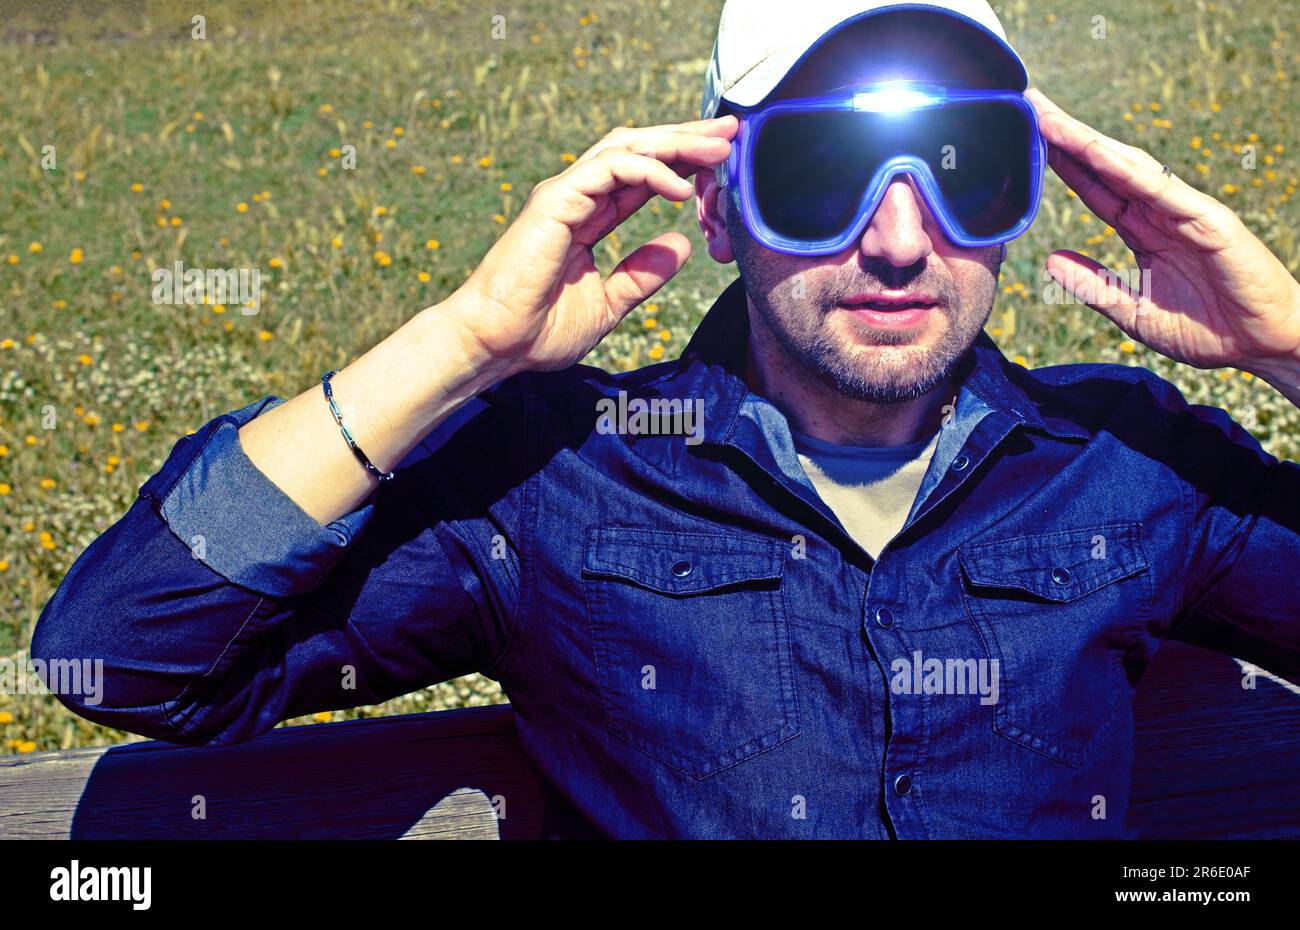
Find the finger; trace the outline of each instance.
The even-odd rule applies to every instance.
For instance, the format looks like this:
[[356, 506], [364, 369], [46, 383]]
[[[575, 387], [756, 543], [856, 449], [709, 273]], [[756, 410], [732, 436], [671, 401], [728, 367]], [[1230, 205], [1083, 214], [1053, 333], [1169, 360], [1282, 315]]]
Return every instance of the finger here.
[[1048, 161], [1053, 170], [1093, 213], [1108, 224], [1117, 228], [1117, 221], [1123, 213], [1125, 201], [1101, 181], [1096, 174], [1063, 149], [1049, 144]]
[[619, 189], [643, 187], [670, 200], [681, 201], [689, 199], [694, 193], [693, 183], [677, 175], [665, 164], [655, 159], [617, 149], [612, 149], [574, 171], [564, 173], [538, 186], [537, 208], [575, 230], [587, 222], [603, 208], [607, 206], [606, 197]]
[[1145, 151], [1114, 140], [1064, 112], [1035, 88], [1025, 93], [1038, 111], [1040, 128], [1050, 147], [1055, 146], [1071, 155], [1121, 198], [1142, 200], [1170, 216], [1183, 218], [1200, 216], [1214, 201], [1171, 174], [1165, 174], [1161, 163]]
[[1140, 165], [1096, 141], [1088, 144], [1078, 156], [1079, 161], [1088, 167], [1112, 190], [1122, 197], [1141, 200], [1170, 217], [1185, 219], [1199, 217], [1208, 212], [1218, 202], [1170, 174], [1165, 174], [1160, 165]]
[[685, 163], [699, 167], [715, 165], [725, 160], [730, 152], [731, 144], [727, 139], [681, 132], [649, 130], [626, 130], [613, 133], [587, 151], [575, 162], [575, 166], [590, 161], [606, 151], [619, 148], [656, 158], [667, 163], [672, 162]]
[[636, 307], [655, 293], [677, 274], [692, 254], [690, 241], [682, 233], [670, 232], [654, 238], [631, 253], [618, 264], [605, 282], [604, 289], [609, 306], [616, 312], [620, 320]]
[[1085, 304], [1108, 318], [1127, 334], [1132, 335], [1133, 326], [1139, 311], [1140, 293], [1135, 292], [1121, 276], [1104, 265], [1074, 251], [1062, 250], [1051, 253], [1045, 265], [1051, 277], [1076, 300]]
[[1039, 116], [1039, 123], [1045, 137], [1071, 151], [1079, 151], [1091, 141], [1097, 141], [1118, 153], [1138, 163], [1161, 167], [1160, 162], [1143, 150], [1105, 135], [1091, 126], [1066, 112], [1037, 89], [1029, 89], [1025, 95], [1033, 104]]

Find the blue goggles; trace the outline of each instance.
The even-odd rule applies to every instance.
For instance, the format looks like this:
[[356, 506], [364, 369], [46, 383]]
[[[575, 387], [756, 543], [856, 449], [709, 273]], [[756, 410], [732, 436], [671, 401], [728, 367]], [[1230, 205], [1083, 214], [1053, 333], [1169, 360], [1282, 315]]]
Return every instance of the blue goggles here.
[[838, 94], [789, 100], [755, 108], [735, 108], [740, 123], [729, 159], [717, 168], [719, 186], [737, 188], [742, 220], [754, 239], [771, 250], [812, 257], [840, 252], [861, 237], [893, 177], [909, 174], [950, 242], [967, 248], [994, 245], [1016, 238], [1031, 225], [1038, 208], [1048, 153], [1033, 108], [1020, 93], [998, 90], [974, 90], [908, 82], [865, 85]]

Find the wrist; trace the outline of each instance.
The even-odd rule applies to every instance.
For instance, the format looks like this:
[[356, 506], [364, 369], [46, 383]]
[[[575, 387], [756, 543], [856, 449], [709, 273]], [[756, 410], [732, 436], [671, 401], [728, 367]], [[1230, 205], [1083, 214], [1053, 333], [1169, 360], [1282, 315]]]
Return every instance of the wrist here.
[[475, 330], [473, 320], [482, 317], [484, 310], [473, 294], [463, 288], [454, 292], [442, 301], [420, 312], [419, 316], [427, 338], [431, 338], [455, 354], [459, 368], [473, 385], [475, 393], [524, 370], [526, 366], [516, 357], [492, 351]]

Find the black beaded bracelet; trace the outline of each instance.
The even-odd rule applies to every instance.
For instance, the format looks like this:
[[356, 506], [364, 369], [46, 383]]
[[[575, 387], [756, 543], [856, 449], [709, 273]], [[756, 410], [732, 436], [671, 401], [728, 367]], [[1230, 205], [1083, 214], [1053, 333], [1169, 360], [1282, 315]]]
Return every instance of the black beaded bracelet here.
[[334, 399], [330, 379], [338, 372], [332, 369], [322, 376], [323, 390], [331, 412], [342, 433], [348, 445], [360, 463], [380, 481], [391, 480], [394, 476], [394, 472], [383, 473], [374, 465], [356, 443], [348, 428], [343, 422], [342, 415]]

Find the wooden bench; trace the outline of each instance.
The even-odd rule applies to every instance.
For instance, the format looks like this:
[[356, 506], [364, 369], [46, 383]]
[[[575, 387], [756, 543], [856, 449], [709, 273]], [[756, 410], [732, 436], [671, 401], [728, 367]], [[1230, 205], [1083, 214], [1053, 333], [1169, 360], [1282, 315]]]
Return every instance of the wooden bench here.
[[[0, 838], [538, 838], [542, 835], [544, 791], [518, 744], [509, 705], [278, 729], [247, 743], [217, 748], [187, 748], [152, 742], [0, 758]], [[1300, 838], [1300, 690], [1261, 675], [1254, 691], [1241, 688], [1242, 672], [1235, 660], [1179, 643], [1167, 642], [1143, 680], [1136, 705], [1137, 734], [1130, 822], [1148, 838]], [[206, 816], [195, 820], [200, 795]]]

